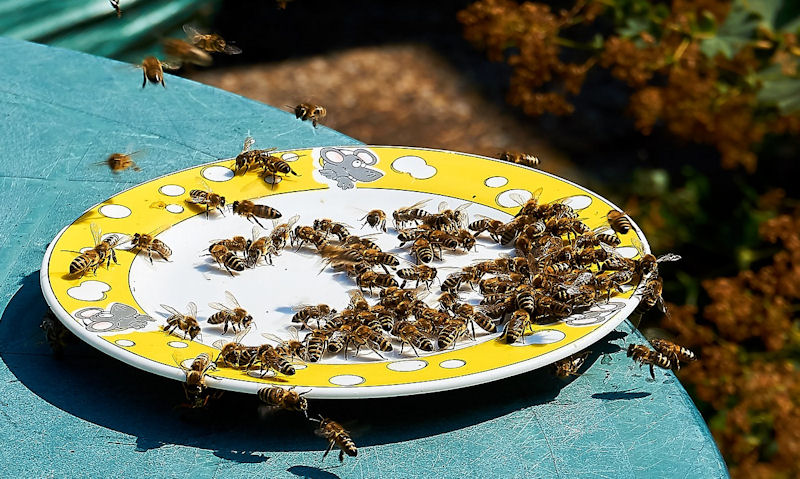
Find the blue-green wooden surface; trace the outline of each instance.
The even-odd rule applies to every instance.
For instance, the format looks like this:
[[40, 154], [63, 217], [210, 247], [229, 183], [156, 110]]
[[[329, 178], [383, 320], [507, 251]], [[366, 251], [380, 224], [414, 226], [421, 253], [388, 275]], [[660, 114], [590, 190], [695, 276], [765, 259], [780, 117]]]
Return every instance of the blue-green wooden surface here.
[[[312, 435], [313, 426], [290, 414], [259, 415], [255, 398], [228, 393], [209, 412], [173, 410], [183, 397], [179, 383], [141, 372], [80, 343], [72, 344], [61, 361], [53, 358], [38, 326], [46, 307], [39, 286], [39, 268], [48, 240], [87, 208], [132, 185], [169, 172], [237, 153], [245, 136], [251, 134], [262, 144], [282, 148], [355, 143], [352, 139], [323, 127], [316, 130], [285, 112], [219, 90], [167, 75], [166, 90], [157, 85], [141, 89], [141, 72], [126, 65], [80, 53], [0, 38], [0, 189], [6, 199], [0, 226], [0, 455], [1, 477], [368, 477], [672, 478], [727, 477], [726, 468], [704, 422], [672, 372], [658, 370], [656, 382], [624, 356], [626, 344], [644, 340], [625, 323], [593, 348], [587, 373], [567, 383], [542, 370], [478, 387], [417, 397], [351, 401], [314, 401], [311, 408], [348, 423], [354, 431], [360, 454], [339, 466], [334, 454], [321, 462], [325, 441]], [[114, 175], [94, 164], [113, 151], [143, 148], [142, 172]]]

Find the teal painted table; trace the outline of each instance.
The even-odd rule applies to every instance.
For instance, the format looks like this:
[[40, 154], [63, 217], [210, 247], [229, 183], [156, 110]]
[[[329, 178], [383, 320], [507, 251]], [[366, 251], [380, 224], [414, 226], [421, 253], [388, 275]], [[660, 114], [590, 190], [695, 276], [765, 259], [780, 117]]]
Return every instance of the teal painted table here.
[[[352, 424], [360, 455], [339, 465], [333, 454], [321, 462], [325, 441], [312, 435], [313, 426], [290, 414], [259, 415], [256, 398], [228, 393], [210, 411], [183, 411], [172, 408], [183, 399], [179, 383], [141, 372], [80, 343], [73, 343], [61, 360], [53, 358], [38, 326], [46, 309], [39, 285], [39, 266], [47, 244], [59, 229], [91, 206], [136, 183], [186, 167], [232, 155], [247, 134], [278, 148], [358, 143], [325, 127], [315, 130], [284, 112], [219, 90], [167, 75], [167, 90], [153, 86], [141, 90], [141, 72], [126, 65], [79, 53], [0, 38], [0, 116], [0, 187], [7, 205], [0, 219], [0, 455], [3, 477], [343, 477], [465, 477], [578, 478], [727, 477], [726, 468], [705, 424], [673, 373], [659, 370], [655, 381], [625, 357], [624, 346], [644, 339], [626, 322], [593, 348], [587, 373], [569, 382], [558, 381], [546, 371], [536, 371], [486, 385], [425, 396], [375, 400], [317, 402], [315, 409]], [[114, 176], [94, 164], [114, 150], [146, 149], [142, 172]]]

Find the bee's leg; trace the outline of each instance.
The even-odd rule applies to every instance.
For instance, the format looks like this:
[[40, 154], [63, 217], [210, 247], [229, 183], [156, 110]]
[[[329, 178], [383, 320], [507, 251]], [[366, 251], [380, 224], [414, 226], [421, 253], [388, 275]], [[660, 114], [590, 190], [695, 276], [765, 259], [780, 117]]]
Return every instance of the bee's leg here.
[[224, 209], [220, 207], [215, 208], [219, 211], [222, 216], [226, 216], [224, 214]]
[[412, 349], [417, 357], [419, 357], [419, 353], [418, 352], [413, 344], [414, 343], [409, 342], [409, 344], [412, 348]]
[[328, 447], [323, 455], [322, 459], [324, 462], [324, 460], [330, 451], [331, 451], [334, 444], [334, 441], [333, 441], [329, 439], [329, 443]]
[[148, 259], [150, 260], [152, 266], [153, 262], [152, 255], [152, 250], [148, 249], [147, 251], [148, 255]]
[[407, 280], [403, 280], [403, 281], [400, 287], [402, 290], [405, 287], [406, 281]]
[[209, 206], [207, 202], [206, 204], [206, 216], [208, 220], [209, 217]]
[[252, 220], [254, 220], [256, 224], [257, 224], [262, 228], [264, 228], [264, 226], [259, 222], [257, 217], [253, 216], [251, 216]]
[[143, 81], [142, 88], [145, 88], [147, 81], [147, 77], [143, 67]]
[[344, 450], [341, 450], [339, 454], [339, 462], [342, 463], [344, 459]]
[[652, 379], [655, 380], [654, 366], [651, 362], [651, 364], [649, 364], [649, 368], [651, 376]]
[[109, 251], [111, 252], [111, 257], [115, 263], [115, 264], [119, 264], [117, 260], [115, 251], [113, 248]]
[[390, 275], [391, 274], [387, 268], [386, 265], [382, 264], [381, 265], [383, 269], [384, 269], [385, 273]]

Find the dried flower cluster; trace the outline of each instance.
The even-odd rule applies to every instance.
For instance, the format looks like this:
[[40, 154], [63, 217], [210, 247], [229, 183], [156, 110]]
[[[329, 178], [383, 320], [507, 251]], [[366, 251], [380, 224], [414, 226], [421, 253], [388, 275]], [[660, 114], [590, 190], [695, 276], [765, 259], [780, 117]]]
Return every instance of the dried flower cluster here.
[[[595, 65], [609, 70], [611, 75], [632, 88], [629, 107], [637, 129], [647, 136], [658, 124], [683, 140], [714, 146], [719, 151], [723, 168], [742, 167], [751, 173], [757, 166], [756, 149], [768, 133], [798, 133], [800, 129], [797, 113], [781, 110], [780, 89], [769, 90], [768, 83], [775, 78], [773, 71], [777, 66], [785, 79], [796, 79], [800, 52], [796, 35], [771, 31], [743, 22], [741, 38], [713, 38], [731, 14], [732, 1], [674, 2], [668, 7], [654, 2], [644, 15], [638, 2], [577, 0], [571, 9], [554, 12], [550, 6], [534, 2], [517, 3], [510, 0], [480, 0], [459, 13], [466, 39], [485, 51], [492, 61], [506, 61], [513, 69], [507, 101], [533, 116], [549, 113], [560, 115], [572, 114], [574, 106], [567, 97], [579, 94], [587, 73]], [[574, 27], [593, 23], [601, 15], [613, 19], [618, 28], [604, 39], [599, 33], [588, 43], [582, 40]], [[565, 62], [565, 58], [580, 58], [579, 62]]]

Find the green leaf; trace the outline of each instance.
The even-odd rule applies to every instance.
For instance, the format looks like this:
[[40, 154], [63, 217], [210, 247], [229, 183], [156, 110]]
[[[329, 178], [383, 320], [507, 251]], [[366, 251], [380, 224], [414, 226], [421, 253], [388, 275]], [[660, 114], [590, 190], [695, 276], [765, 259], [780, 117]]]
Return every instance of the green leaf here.
[[717, 31], [715, 36], [701, 41], [701, 50], [708, 58], [712, 58], [718, 54], [722, 54], [727, 58], [731, 58], [753, 38], [759, 23], [758, 16], [746, 10], [738, 5], [734, 5], [726, 19]]
[[631, 38], [638, 37], [641, 32], [649, 31], [650, 25], [650, 21], [644, 17], [629, 17], [624, 26], [620, 27], [618, 31], [623, 38]]
[[780, 112], [784, 114], [790, 114], [800, 112], [800, 79], [786, 76], [773, 77], [762, 80], [762, 86], [757, 95], [757, 100], [763, 104], [777, 107]]
[[743, 9], [760, 17], [761, 21], [760, 23], [768, 28], [772, 31], [776, 31], [776, 21], [779, 11], [784, 3], [783, 0], [738, 0], [734, 3]]

